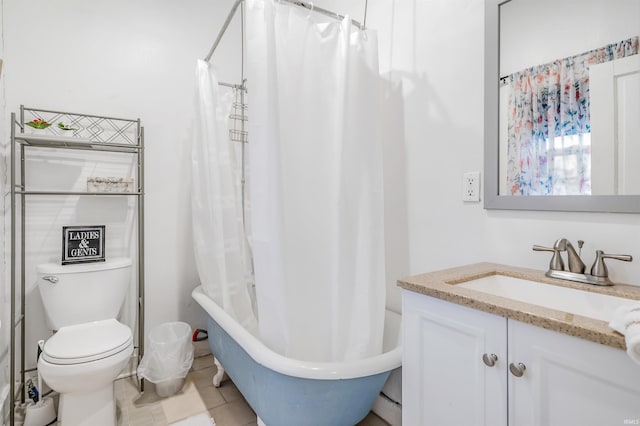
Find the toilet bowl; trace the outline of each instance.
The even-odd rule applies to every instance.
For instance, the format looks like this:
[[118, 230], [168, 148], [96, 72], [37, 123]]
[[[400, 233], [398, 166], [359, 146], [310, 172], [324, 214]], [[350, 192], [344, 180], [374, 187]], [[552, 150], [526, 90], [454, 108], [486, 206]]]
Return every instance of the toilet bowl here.
[[44, 344], [43, 351], [38, 361], [38, 370], [49, 387], [60, 394], [58, 421], [63, 426], [82, 426], [86, 425], [101, 426], [112, 426], [116, 424], [116, 408], [114, 396], [114, 381], [128, 362], [133, 352], [133, 343], [131, 329], [114, 319], [103, 320], [63, 327]]
[[50, 263], [37, 265], [38, 284], [49, 328], [57, 332], [45, 342], [38, 364], [38, 370], [47, 385], [60, 394], [58, 418], [62, 426], [116, 426], [116, 411], [113, 382], [128, 362], [133, 352], [133, 342], [131, 329], [117, 320], [129, 287], [132, 260], [125, 258], [112, 258], [104, 262], [64, 265]]

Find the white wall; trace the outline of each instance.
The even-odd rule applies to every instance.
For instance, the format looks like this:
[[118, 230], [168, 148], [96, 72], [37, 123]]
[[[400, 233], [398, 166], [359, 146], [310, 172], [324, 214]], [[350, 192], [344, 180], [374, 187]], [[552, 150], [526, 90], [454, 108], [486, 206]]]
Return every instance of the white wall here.
[[[399, 310], [399, 298], [394, 279], [408, 275], [486, 260], [545, 270], [549, 260], [546, 254], [531, 252], [532, 244], [552, 244], [556, 238], [585, 239], [586, 264], [591, 263], [595, 249], [640, 256], [640, 215], [534, 212], [486, 211], [481, 205], [461, 202], [462, 173], [483, 169], [483, 0], [389, 0], [369, 3], [368, 26], [379, 31], [381, 69], [387, 101], [385, 128], [385, 165], [387, 273], [389, 303]], [[64, 5], [44, 0], [4, 0], [7, 113], [16, 110], [21, 103], [32, 106], [128, 117], [140, 117], [146, 128], [147, 194], [146, 202], [147, 328], [164, 321], [182, 319], [196, 326], [202, 321], [197, 307], [191, 301], [189, 293], [198, 280], [192, 259], [187, 185], [189, 172], [187, 137], [195, 61], [206, 54], [233, 1], [95, 1], [67, 0]], [[219, 68], [221, 80], [237, 81], [239, 60], [236, 27], [225, 38], [212, 62]], [[617, 281], [640, 283], [640, 262], [630, 264], [610, 262], [611, 277]], [[317, 0], [316, 5], [347, 13], [362, 21], [364, 1]]]
[[[161, 322], [178, 319], [188, 321], [195, 327], [203, 325], [199, 309], [191, 301], [190, 292], [198, 280], [191, 253], [190, 214], [187, 188], [189, 175], [188, 133], [195, 61], [207, 53], [234, 1], [208, 2], [201, 0], [184, 5], [179, 2], [121, 1], [104, 3], [71, 1], [62, 9], [44, 0], [6, 0], [5, 4], [7, 43], [7, 114], [18, 109], [20, 105], [141, 119], [146, 131], [146, 234], [147, 330]], [[398, 229], [386, 233], [388, 258], [387, 266], [388, 298], [391, 307], [400, 311], [399, 292], [395, 286], [395, 278], [408, 274], [408, 253], [405, 191], [396, 189], [404, 186], [403, 162], [404, 155], [397, 145], [402, 139], [401, 109], [387, 116], [390, 122], [388, 140], [394, 142], [385, 147], [385, 161], [394, 173], [387, 173], [387, 229]], [[212, 59], [222, 81], [236, 82], [240, 80], [240, 46], [237, 16]], [[354, 1], [349, 4], [327, 1], [317, 5], [352, 15], [354, 19], [363, 20], [363, 6]], [[34, 339], [45, 330], [44, 321], [37, 311], [30, 313]], [[399, 107], [402, 99], [398, 86], [385, 89], [389, 100]], [[369, 9], [369, 26], [375, 28], [375, 10]], [[378, 25], [391, 25], [386, 15], [382, 15]], [[30, 299], [40, 309], [38, 297]], [[380, 39], [381, 46], [389, 42]]]
[[405, 115], [403, 148], [406, 153], [410, 273], [414, 274], [481, 261], [490, 261], [545, 270], [549, 263], [548, 255], [531, 251], [532, 244], [551, 245], [556, 238], [565, 237], [573, 241], [583, 238], [585, 263], [590, 266], [596, 249], [635, 255], [634, 263], [609, 262], [610, 275], [614, 281], [640, 283], [640, 215], [553, 212], [489, 211], [483, 209], [482, 204], [467, 204], [460, 201], [462, 174], [467, 171], [483, 170], [484, 1], [480, 0], [397, 0], [387, 15], [393, 22], [390, 32], [379, 38], [391, 40], [388, 52], [383, 52], [381, 58], [388, 58], [388, 74], [402, 83], [405, 95], [403, 105]]
[[504, 76], [533, 66], [550, 62], [558, 59], [576, 55], [633, 37], [640, 34], [638, 19], [640, 15], [640, 3], [636, 0], [566, 0], [562, 1], [552, 0], [514, 0], [500, 6], [500, 75]]
[[7, 210], [9, 207], [7, 201], [5, 186], [7, 174], [5, 174], [7, 139], [3, 130], [7, 128], [8, 120], [6, 116], [5, 97], [4, 58], [5, 60], [4, 37], [3, 16], [2, 7], [3, 1], [0, 0], [0, 58], [3, 62], [2, 71], [0, 71], [0, 133], [2, 136], [0, 139], [0, 177], [2, 192], [2, 197], [0, 197], [0, 209], [3, 218], [0, 231], [0, 321], [2, 324], [0, 330], [0, 423], [4, 420], [5, 414], [7, 414], [8, 400], [5, 402], [6, 394], [8, 393], [9, 379], [9, 350], [10, 328], [10, 318], [9, 289], [7, 285], [7, 274], [5, 250], [5, 219], [8, 215]]
[[[192, 301], [189, 292], [199, 283], [192, 254], [189, 187], [189, 132], [196, 60], [206, 55], [234, 0], [215, 1], [195, 0], [187, 2], [167, 0], [160, 2], [150, 0], [89, 2], [69, 0], [62, 3], [43, 0], [4, 0], [5, 63], [3, 73], [6, 80], [6, 115], [19, 109], [20, 104], [31, 107], [130, 118], [140, 118], [145, 129], [146, 223], [145, 259], [146, 263], [146, 320], [147, 332], [155, 325], [167, 321], [181, 320], [202, 328], [204, 322], [200, 311]], [[222, 80], [239, 81], [238, 26], [234, 23], [219, 48], [216, 64]], [[32, 328], [42, 330], [44, 326], [42, 312], [29, 312]], [[3, 125], [1, 139], [8, 140], [9, 128]]]
[[[140, 117], [146, 131], [146, 200], [147, 328], [164, 321], [182, 319], [198, 326], [201, 316], [189, 298], [190, 291], [198, 281], [191, 254], [190, 217], [188, 193], [188, 134], [195, 59], [205, 55], [233, 4], [232, 0], [217, 2], [196, 1], [184, 6], [180, 2], [122, 1], [104, 3], [71, 1], [62, 9], [44, 0], [5, 0], [7, 44], [7, 113], [18, 110], [19, 105], [127, 117]], [[388, 119], [385, 153], [387, 228], [387, 273], [389, 306], [400, 311], [399, 292], [395, 286], [396, 277], [408, 274], [408, 245], [405, 190], [404, 162], [405, 155], [402, 149], [402, 92], [398, 84], [386, 84], [385, 92], [392, 107]], [[236, 16], [212, 60], [222, 81], [239, 82], [240, 52], [239, 30]], [[352, 15], [354, 19], [363, 20], [364, 7], [357, 1], [343, 2], [327, 0], [317, 5]], [[389, 4], [384, 11], [369, 8], [368, 25], [372, 28], [390, 28]], [[389, 45], [389, 39], [381, 37], [380, 46]]]

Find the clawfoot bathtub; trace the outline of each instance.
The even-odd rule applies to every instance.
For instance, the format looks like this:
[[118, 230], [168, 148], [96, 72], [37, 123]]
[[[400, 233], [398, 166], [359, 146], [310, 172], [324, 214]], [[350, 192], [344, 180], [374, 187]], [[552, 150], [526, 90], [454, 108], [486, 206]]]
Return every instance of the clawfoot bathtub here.
[[353, 426], [367, 415], [391, 371], [401, 365], [402, 350], [400, 329], [401, 316], [391, 311], [386, 311], [383, 348], [383, 354], [356, 361], [333, 363], [308, 362], [287, 358], [272, 351], [256, 337], [236, 322], [198, 287], [191, 295], [206, 312], [209, 344], [219, 370], [214, 379], [214, 385], [218, 387], [225, 370], [257, 415], [259, 424], [271, 426], [299, 426], [304, 425]]

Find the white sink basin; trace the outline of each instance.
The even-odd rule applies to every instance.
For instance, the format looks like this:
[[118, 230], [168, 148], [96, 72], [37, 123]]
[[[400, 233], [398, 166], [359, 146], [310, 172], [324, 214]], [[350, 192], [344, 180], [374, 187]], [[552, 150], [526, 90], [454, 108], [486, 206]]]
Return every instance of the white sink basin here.
[[608, 322], [613, 318], [613, 314], [618, 307], [637, 304], [634, 300], [585, 291], [500, 275], [494, 275], [457, 284], [457, 286], [540, 306]]

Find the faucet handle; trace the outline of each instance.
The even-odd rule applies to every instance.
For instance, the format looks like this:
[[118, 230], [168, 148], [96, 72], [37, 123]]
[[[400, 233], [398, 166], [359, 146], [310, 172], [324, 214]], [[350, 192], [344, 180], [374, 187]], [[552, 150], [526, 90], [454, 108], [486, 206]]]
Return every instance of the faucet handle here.
[[540, 246], [539, 245], [535, 245], [531, 248], [535, 251], [546, 251], [553, 252], [553, 255], [550, 261], [549, 270], [564, 271], [564, 263], [562, 258], [560, 254], [560, 250], [554, 246], [553, 248]]
[[591, 271], [591, 275], [597, 277], [601, 277], [605, 278], [608, 277], [608, 270], [606, 265], [604, 261], [605, 258], [609, 258], [628, 262], [632, 261], [632, 255], [627, 255], [607, 254], [600, 250], [596, 250], [596, 258], [592, 266]]

